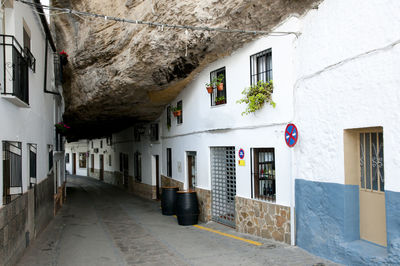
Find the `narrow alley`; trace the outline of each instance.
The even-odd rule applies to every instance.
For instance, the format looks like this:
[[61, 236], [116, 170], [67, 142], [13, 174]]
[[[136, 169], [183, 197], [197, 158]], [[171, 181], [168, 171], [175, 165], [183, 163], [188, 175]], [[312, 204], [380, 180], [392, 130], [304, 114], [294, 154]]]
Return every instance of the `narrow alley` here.
[[[76, 176], [67, 176], [67, 202], [48, 226], [28, 248], [17, 265], [174, 265], [334, 265], [327, 261], [311, 255], [299, 248], [270, 240], [237, 233], [231, 228], [212, 222], [205, 224], [200, 224], [200, 227], [178, 225], [174, 216], [165, 216], [161, 214], [159, 202], [138, 198], [116, 187], [91, 178]], [[259, 247], [244, 240], [249, 240], [262, 243]], [[204, 227], [211, 229], [215, 232], [205, 231]], [[221, 235], [216, 232], [222, 232], [231, 236]], [[232, 236], [243, 238], [242, 240], [232, 238]]]

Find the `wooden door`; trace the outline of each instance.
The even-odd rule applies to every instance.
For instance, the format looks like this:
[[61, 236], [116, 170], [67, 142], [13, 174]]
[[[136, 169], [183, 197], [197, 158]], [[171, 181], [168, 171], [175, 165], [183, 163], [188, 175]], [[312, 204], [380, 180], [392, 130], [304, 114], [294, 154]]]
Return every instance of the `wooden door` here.
[[161, 199], [160, 186], [160, 182], [159, 177], [160, 179], [159, 170], [159, 156], [157, 155], [155, 155], [155, 168], [156, 184], [156, 196], [157, 200]]
[[99, 155], [100, 172], [99, 178], [102, 182], [104, 179], [104, 157], [103, 155]]
[[76, 153], [73, 153], [72, 158], [73, 163], [72, 164], [72, 174], [75, 175], [76, 175]]
[[360, 211], [360, 238], [383, 246], [387, 246], [386, 216], [385, 203], [385, 191], [384, 186], [385, 182], [384, 173], [383, 142], [383, 134], [381, 129], [373, 130], [371, 129], [367, 131], [359, 133], [360, 161], [360, 179], [359, 189]]
[[192, 152], [188, 154], [187, 159], [188, 178], [188, 189], [194, 189], [196, 185], [196, 157], [195, 153], [192, 153]]

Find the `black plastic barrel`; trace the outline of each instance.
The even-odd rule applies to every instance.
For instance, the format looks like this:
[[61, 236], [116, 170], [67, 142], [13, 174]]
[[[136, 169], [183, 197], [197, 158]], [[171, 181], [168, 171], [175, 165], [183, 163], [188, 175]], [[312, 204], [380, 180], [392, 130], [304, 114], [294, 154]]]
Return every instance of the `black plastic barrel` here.
[[192, 190], [188, 190], [190, 191], [178, 191], [176, 194], [176, 208], [178, 223], [180, 225], [193, 225], [198, 223], [198, 219], [199, 213], [198, 203], [196, 191]]
[[162, 214], [165, 215], [174, 215], [176, 212], [176, 192], [180, 189], [177, 187], [162, 187], [162, 195], [161, 200]]

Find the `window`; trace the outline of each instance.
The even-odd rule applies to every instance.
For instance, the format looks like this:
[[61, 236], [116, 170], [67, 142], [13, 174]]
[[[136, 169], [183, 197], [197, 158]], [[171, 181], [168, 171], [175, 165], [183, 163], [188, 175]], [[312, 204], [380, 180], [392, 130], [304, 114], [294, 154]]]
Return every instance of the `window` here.
[[141, 165], [141, 154], [138, 152], [136, 152], [134, 157], [135, 169], [135, 179], [140, 182], [141, 182], [142, 177], [140, 176], [142, 176]]
[[108, 146], [112, 146], [112, 137], [109, 137], [106, 139], [107, 143]]
[[112, 157], [113, 156], [109, 155], [109, 166], [112, 166]]
[[177, 116], [177, 124], [182, 124], [183, 122], [183, 105], [182, 101], [183, 100], [177, 102], [177, 108], [181, 110], [181, 115]]
[[52, 145], [48, 145], [48, 159], [49, 171], [51, 171], [53, 167], [53, 147]]
[[361, 172], [360, 179], [360, 189], [362, 189], [374, 192], [379, 191], [384, 192], [384, 172], [383, 149], [383, 132], [369, 132], [367, 133], [360, 133], [359, 137], [360, 141], [360, 168]]
[[167, 175], [168, 177], [172, 177], [172, 150], [171, 148], [167, 148]]
[[272, 78], [272, 52], [270, 48], [259, 53], [255, 54], [250, 57], [250, 63], [251, 85], [255, 84], [259, 81], [269, 82]]
[[100, 148], [103, 148], [103, 141], [101, 139], [100, 144]]
[[29, 158], [29, 182], [31, 189], [33, 186], [33, 184], [36, 184], [37, 170], [37, 145], [35, 144], [28, 144]]
[[79, 168], [86, 168], [86, 153], [79, 153]]
[[275, 161], [274, 148], [254, 148], [253, 151], [253, 156], [252, 171], [254, 191], [253, 198], [264, 200], [275, 201], [276, 197], [275, 167]]
[[65, 163], [69, 163], [70, 159], [70, 154], [68, 153], [66, 153], [65, 158]]
[[19, 142], [3, 141], [3, 203], [7, 204], [11, 202], [18, 194], [22, 194], [22, 154], [21, 143]]
[[168, 106], [167, 109], [167, 128], [170, 129], [171, 125], [171, 106]]
[[221, 75], [223, 75], [223, 81], [222, 79], [223, 86], [223, 90], [218, 90], [216, 86], [215, 88], [214, 86], [213, 93], [210, 94], [211, 100], [211, 106], [215, 106], [217, 105], [224, 104], [227, 102], [226, 95], [226, 74], [225, 67], [224, 67], [222, 68], [221, 68], [211, 72], [210, 75], [210, 82], [217, 78]]
[[153, 141], [158, 141], [159, 139], [159, 130], [158, 123], [155, 123], [150, 125], [150, 140]]

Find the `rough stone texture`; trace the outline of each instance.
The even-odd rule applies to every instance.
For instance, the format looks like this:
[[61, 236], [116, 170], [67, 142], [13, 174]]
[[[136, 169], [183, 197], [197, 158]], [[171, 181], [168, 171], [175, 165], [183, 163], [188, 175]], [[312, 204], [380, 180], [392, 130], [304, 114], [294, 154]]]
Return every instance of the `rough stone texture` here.
[[37, 185], [36, 190], [37, 199], [36, 200], [37, 207], [35, 212], [35, 193], [33, 188], [29, 190], [8, 204], [3, 206], [0, 210], [0, 265], [14, 265], [18, 260], [31, 240], [35, 238], [38, 233], [47, 225], [53, 216], [53, 182], [51, 182], [52, 178], [48, 178]]
[[199, 216], [199, 220], [203, 222], [207, 222], [211, 220], [211, 192], [212, 191], [203, 189], [197, 188], [195, 188], [197, 195], [199, 206], [200, 213]]
[[273, 239], [280, 242], [284, 242], [290, 244], [291, 239], [290, 224], [290, 208], [288, 207], [262, 201], [243, 198], [236, 195], [235, 207], [236, 211], [236, 230], [239, 232], [258, 236], [269, 239]]
[[134, 194], [140, 197], [148, 199], [156, 199], [156, 186], [154, 186], [139, 182], [130, 177], [130, 179], [129, 192]]
[[172, 178], [167, 177], [163, 175], [161, 175], [161, 183], [162, 187], [167, 186], [175, 186], [179, 187], [179, 190], [183, 190], [184, 185], [183, 182], [178, 181]]
[[[176, 97], [181, 90], [210, 62], [227, 55], [257, 37], [251, 34], [235, 33], [222, 33], [207, 31], [190, 31], [187, 36], [184, 30], [164, 28], [162, 32], [159, 28], [109, 21], [99, 18], [84, 17], [70, 14], [52, 16], [55, 23], [54, 29], [58, 50], [64, 49], [69, 55], [69, 61], [64, 70], [64, 95], [66, 102], [66, 111], [63, 119], [71, 125], [73, 134], [82, 138], [123, 129], [133, 123], [153, 120], [160, 115], [164, 106]], [[321, 0], [300, 0], [296, 1], [278, 0], [271, 0], [267, 2], [260, 0], [228, 0], [224, 1], [210, 0], [203, 1], [153, 0], [134, 1], [119, 0], [113, 1], [53, 0], [55, 6], [119, 17], [174, 24], [269, 31], [291, 14], [303, 14], [318, 4]], [[187, 45], [187, 57], [185, 54]]]

